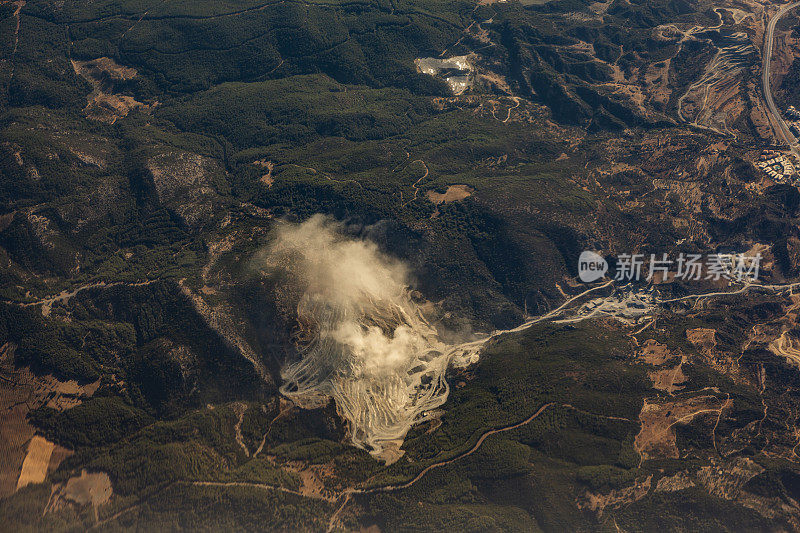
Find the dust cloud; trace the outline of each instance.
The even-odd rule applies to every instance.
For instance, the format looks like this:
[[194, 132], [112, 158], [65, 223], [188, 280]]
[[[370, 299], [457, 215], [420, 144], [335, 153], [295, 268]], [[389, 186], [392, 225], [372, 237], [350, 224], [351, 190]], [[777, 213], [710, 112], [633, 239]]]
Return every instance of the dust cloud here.
[[347, 422], [353, 444], [388, 462], [399, 458], [399, 446], [413, 424], [422, 420], [447, 399], [449, 388], [444, 378], [453, 350], [440, 339], [437, 329], [428, 322], [409, 292], [409, 271], [403, 263], [382, 253], [373, 242], [345, 235], [339, 222], [317, 215], [300, 224], [282, 223], [275, 229], [273, 241], [260, 259], [262, 268], [280, 272], [296, 294], [298, 331], [296, 342], [300, 359], [283, 365], [281, 393], [301, 406], [310, 407], [318, 406], [333, 398], [338, 412]]

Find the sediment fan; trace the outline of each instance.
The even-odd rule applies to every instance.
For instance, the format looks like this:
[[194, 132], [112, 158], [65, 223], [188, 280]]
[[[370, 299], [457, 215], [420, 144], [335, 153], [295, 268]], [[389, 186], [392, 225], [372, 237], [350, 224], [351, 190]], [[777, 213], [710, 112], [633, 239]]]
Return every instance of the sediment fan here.
[[283, 368], [281, 393], [302, 405], [318, 403], [320, 399], [334, 398], [337, 412], [348, 422], [352, 444], [368, 450], [375, 456], [381, 456], [387, 443], [401, 441], [414, 423], [424, 419], [425, 413], [443, 404], [447, 399], [449, 388], [444, 376], [450, 359], [451, 348], [440, 341], [437, 332], [427, 321], [405, 289], [390, 300], [355, 299], [359, 304], [333, 304], [321, 294], [304, 294], [298, 306], [298, 318], [303, 330], [298, 345], [302, 359]]

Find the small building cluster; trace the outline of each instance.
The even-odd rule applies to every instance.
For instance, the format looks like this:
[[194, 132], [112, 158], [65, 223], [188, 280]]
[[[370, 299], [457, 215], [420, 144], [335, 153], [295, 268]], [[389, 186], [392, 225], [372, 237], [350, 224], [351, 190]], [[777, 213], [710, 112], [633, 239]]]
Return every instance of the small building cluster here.
[[768, 176], [778, 183], [784, 183], [794, 180], [795, 172], [795, 168], [791, 161], [783, 154], [774, 150], [764, 150], [755, 165], [765, 171]]

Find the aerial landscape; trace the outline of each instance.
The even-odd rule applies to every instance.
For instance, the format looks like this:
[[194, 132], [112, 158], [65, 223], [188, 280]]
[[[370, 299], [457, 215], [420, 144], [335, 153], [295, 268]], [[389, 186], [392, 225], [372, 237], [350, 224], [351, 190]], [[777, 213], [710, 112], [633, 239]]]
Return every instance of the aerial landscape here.
[[655, 531], [800, 531], [800, 2], [721, 0], [0, 0], [0, 531]]

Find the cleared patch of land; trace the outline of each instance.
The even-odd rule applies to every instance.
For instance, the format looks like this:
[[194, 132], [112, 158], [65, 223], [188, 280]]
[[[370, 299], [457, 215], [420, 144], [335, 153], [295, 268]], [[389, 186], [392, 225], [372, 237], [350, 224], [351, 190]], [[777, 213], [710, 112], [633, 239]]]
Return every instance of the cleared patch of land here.
[[116, 93], [115, 86], [133, 79], [137, 74], [136, 69], [119, 65], [114, 60], [107, 57], [102, 57], [89, 61], [80, 61], [72, 60], [72, 64], [76, 73], [88, 81], [94, 89], [87, 97], [87, 106], [83, 109], [87, 118], [111, 124], [124, 117], [133, 109], [141, 107], [150, 107], [145, 104], [136, 100], [132, 96]]
[[712, 413], [718, 417], [729, 403], [714, 396], [703, 396], [683, 400], [655, 403], [646, 400], [640, 414], [641, 429], [635, 440], [634, 448], [643, 460], [661, 458], [679, 458], [680, 454], [676, 442], [675, 426], [681, 424], [690, 424], [699, 416]]
[[41, 483], [45, 480], [52, 453], [55, 445], [51, 442], [37, 435], [33, 437], [28, 447], [27, 454], [23, 462], [21, 472], [17, 484], [17, 490], [29, 484]]
[[439, 193], [435, 191], [428, 191], [426, 194], [430, 201], [436, 204], [447, 203], [464, 200], [465, 199], [473, 194], [474, 190], [467, 185], [453, 185], [448, 187], [444, 193]]
[[69, 500], [81, 505], [85, 505], [90, 503], [96, 506], [100, 505], [108, 501], [113, 493], [110, 479], [108, 475], [102, 472], [94, 473], [87, 473], [84, 469], [80, 476], [76, 476], [69, 479], [64, 489], [64, 497]]

